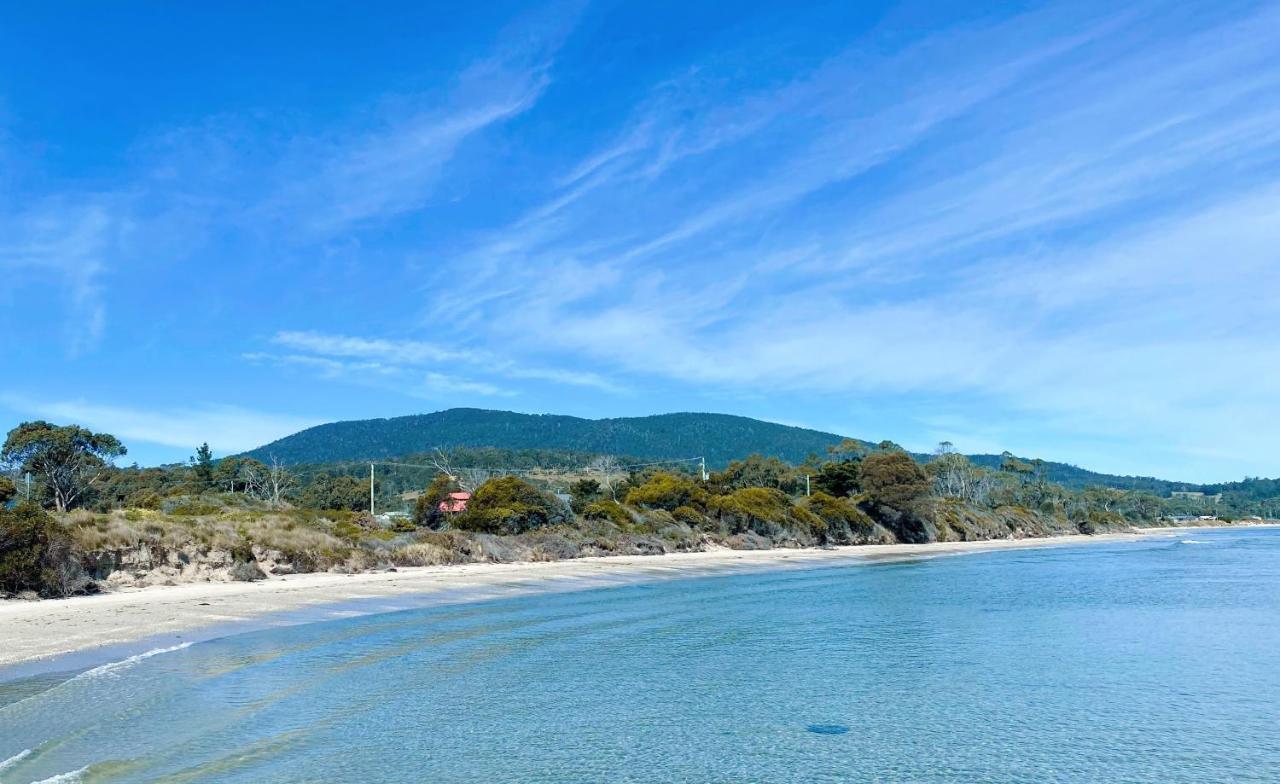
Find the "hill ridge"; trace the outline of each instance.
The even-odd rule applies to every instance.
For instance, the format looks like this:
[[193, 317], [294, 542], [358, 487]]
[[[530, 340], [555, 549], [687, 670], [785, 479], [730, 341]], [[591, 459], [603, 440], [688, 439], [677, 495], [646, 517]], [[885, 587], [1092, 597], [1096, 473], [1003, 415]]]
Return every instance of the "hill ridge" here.
[[[732, 414], [685, 411], [633, 417], [586, 418], [562, 414], [527, 414], [509, 411], [464, 407], [421, 414], [332, 422], [308, 428], [244, 453], [260, 460], [278, 459], [290, 465], [389, 459], [429, 451], [437, 447], [491, 447], [513, 449], [545, 449], [588, 453], [625, 455], [645, 459], [665, 459], [703, 456], [713, 468], [756, 452], [797, 464], [813, 453], [824, 457], [828, 448], [848, 438], [838, 434]], [[1071, 487], [1102, 485], [1167, 494], [1170, 490], [1198, 489], [1200, 485], [1150, 477], [1101, 474], [1066, 463], [1045, 461], [1046, 478]], [[973, 460], [987, 466], [999, 465], [1000, 455], [972, 455]]]

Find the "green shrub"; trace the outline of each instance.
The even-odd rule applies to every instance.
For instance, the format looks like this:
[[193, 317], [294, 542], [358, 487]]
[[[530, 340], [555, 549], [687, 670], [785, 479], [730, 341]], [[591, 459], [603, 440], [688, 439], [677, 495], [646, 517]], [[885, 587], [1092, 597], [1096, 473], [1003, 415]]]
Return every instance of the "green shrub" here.
[[358, 544], [363, 537], [364, 533], [364, 529], [355, 522], [348, 520], [343, 520], [334, 524], [333, 529], [333, 534], [342, 539], [353, 544]]
[[610, 500], [605, 500], [588, 504], [582, 511], [583, 518], [590, 520], [603, 520], [611, 522], [620, 527], [626, 527], [632, 523], [631, 517], [622, 505]]
[[568, 512], [557, 498], [514, 476], [507, 476], [489, 480], [476, 489], [465, 511], [454, 516], [452, 522], [456, 529], [493, 534], [516, 534], [543, 527], [567, 522]]
[[674, 519], [689, 526], [696, 527], [704, 526], [707, 521], [705, 516], [696, 509], [688, 506], [680, 506], [671, 511]]
[[875, 522], [864, 512], [848, 501], [823, 492], [818, 492], [802, 501], [801, 506], [823, 522], [823, 537], [826, 541], [843, 544], [865, 541], [876, 534]]
[[161, 508], [163, 501], [162, 497], [153, 490], [143, 490], [130, 495], [126, 503], [127, 508], [135, 509], [158, 510]]
[[666, 472], [657, 472], [642, 484], [629, 490], [625, 500], [628, 505], [672, 511], [680, 507], [705, 508], [709, 497], [708, 493], [690, 477]]
[[23, 503], [11, 510], [0, 509], [0, 591], [11, 593], [31, 590], [45, 597], [64, 596], [85, 591], [91, 584], [73, 553], [70, 533], [51, 516], [35, 504]]
[[178, 516], [204, 516], [215, 515], [222, 511], [222, 507], [218, 505], [197, 499], [188, 499], [177, 502], [169, 508], [168, 513]]
[[822, 532], [826, 526], [822, 519], [805, 509], [797, 508], [786, 494], [774, 489], [754, 487], [737, 490], [729, 494], [712, 498], [709, 505], [711, 511], [735, 533], [747, 531], [770, 535], [778, 528], [809, 534]]

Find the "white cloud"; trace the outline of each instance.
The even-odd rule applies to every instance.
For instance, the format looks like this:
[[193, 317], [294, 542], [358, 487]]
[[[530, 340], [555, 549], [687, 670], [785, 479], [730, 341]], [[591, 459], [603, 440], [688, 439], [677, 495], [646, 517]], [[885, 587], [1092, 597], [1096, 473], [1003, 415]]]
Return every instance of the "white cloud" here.
[[94, 430], [111, 433], [125, 442], [142, 441], [159, 445], [193, 450], [206, 441], [216, 453], [225, 454], [249, 450], [322, 422], [308, 418], [263, 412], [232, 406], [210, 404], [188, 408], [146, 409], [92, 403], [80, 400], [56, 401], [34, 399], [6, 394], [4, 401], [7, 406], [30, 416], [42, 417], [60, 424], [79, 424]]
[[69, 308], [64, 321], [70, 355], [74, 356], [94, 346], [100, 340], [106, 321], [106, 306], [103, 299], [101, 279], [107, 269], [108, 259], [117, 253], [120, 236], [127, 228], [127, 221], [116, 204], [110, 200], [78, 201], [51, 199], [6, 218], [0, 216], [0, 270], [8, 271], [18, 281], [30, 286], [60, 291]]
[[272, 343], [283, 347], [330, 357], [338, 357], [375, 359], [397, 364], [418, 364], [468, 361], [470, 353], [422, 341], [377, 339], [319, 333], [310, 331], [280, 331], [271, 338]]
[[[424, 388], [435, 392], [510, 396], [515, 392], [488, 382], [463, 378], [441, 371], [461, 368], [509, 379], [543, 380], [565, 385], [589, 387], [611, 392], [620, 392], [623, 388], [595, 373], [558, 368], [530, 366], [496, 356], [487, 351], [447, 347], [426, 341], [369, 338], [304, 331], [281, 331], [271, 338], [271, 343], [307, 354], [277, 355], [252, 352], [243, 355], [244, 359], [314, 367], [329, 378], [373, 371], [385, 375], [408, 376], [413, 369], [431, 367]], [[416, 395], [416, 382], [411, 379], [404, 391]], [[351, 359], [366, 360], [362, 362], [346, 361]]]
[[[1280, 161], [1280, 64], [1271, 56], [1280, 10], [1268, 8], [1177, 37], [1154, 32], [1141, 8], [1102, 20], [1066, 20], [1042, 13], [939, 37], [881, 57], [864, 41], [791, 83], [726, 101], [714, 69], [690, 68], [692, 90], [660, 85], [624, 127], [554, 184], [543, 204], [458, 256], [440, 275], [463, 269], [475, 295], [451, 292], [427, 312], [444, 329], [457, 325], [511, 351], [539, 349], [629, 374], [666, 377], [711, 391], [860, 397], [894, 395], [957, 399], [954, 423], [1009, 416], [1008, 428], [971, 429], [967, 440], [988, 449], [1007, 437], [1016, 448], [1049, 438], [1109, 467], [1143, 470], [1136, 444], [1148, 444], [1160, 465], [1207, 465], [1195, 456], [1218, 454], [1222, 464], [1280, 472], [1266, 443], [1280, 436], [1265, 415], [1266, 401], [1280, 394], [1280, 381], [1255, 370], [1275, 366], [1280, 324], [1271, 312], [1280, 277], [1280, 193], [1271, 189]], [[922, 423], [922, 429], [966, 441], [960, 428]], [[1123, 454], [1088, 445], [1112, 445], [1121, 434], [1129, 445]]]

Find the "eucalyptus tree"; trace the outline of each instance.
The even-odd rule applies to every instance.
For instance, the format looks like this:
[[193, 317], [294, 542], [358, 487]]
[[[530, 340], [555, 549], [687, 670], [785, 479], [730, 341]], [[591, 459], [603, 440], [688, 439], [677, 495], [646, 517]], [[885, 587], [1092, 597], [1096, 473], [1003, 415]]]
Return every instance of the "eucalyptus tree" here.
[[21, 471], [31, 473], [45, 488], [57, 511], [64, 512], [83, 499], [88, 490], [96, 484], [115, 458], [128, 452], [120, 441], [110, 434], [93, 432], [77, 425], [59, 426], [43, 421], [24, 422], [9, 432], [0, 453], [0, 460]]

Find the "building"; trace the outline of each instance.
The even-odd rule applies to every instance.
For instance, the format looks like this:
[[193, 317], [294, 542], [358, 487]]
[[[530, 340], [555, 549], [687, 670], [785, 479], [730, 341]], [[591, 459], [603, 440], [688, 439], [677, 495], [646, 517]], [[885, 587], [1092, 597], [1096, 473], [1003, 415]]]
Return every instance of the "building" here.
[[454, 514], [465, 511], [472, 494], [468, 492], [461, 491], [459, 492], [452, 492], [438, 504], [439, 511], [447, 513]]

